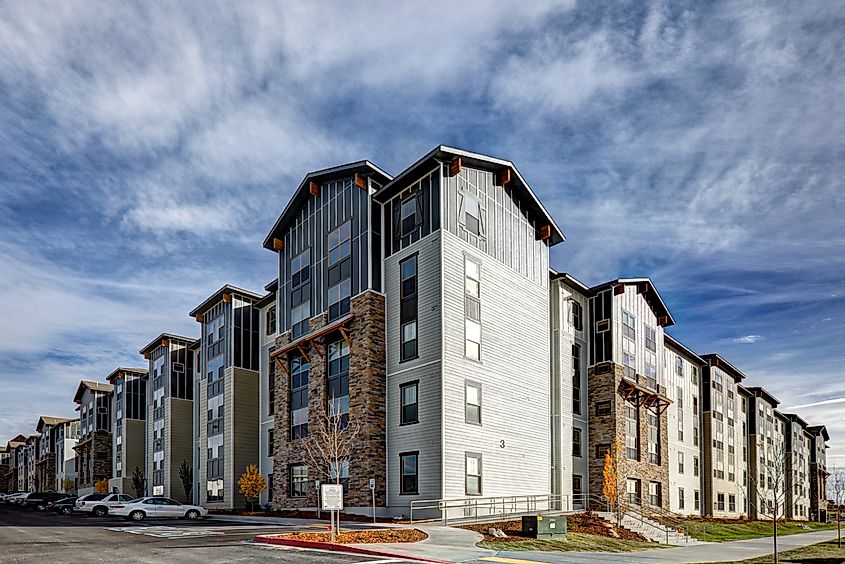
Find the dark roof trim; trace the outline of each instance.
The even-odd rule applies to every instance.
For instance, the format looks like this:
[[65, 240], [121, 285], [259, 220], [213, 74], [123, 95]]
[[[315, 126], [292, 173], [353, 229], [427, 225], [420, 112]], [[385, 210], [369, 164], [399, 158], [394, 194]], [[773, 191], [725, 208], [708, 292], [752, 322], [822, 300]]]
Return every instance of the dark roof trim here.
[[106, 381], [112, 382], [117, 378], [120, 372], [128, 372], [137, 374], [148, 375], [148, 368], [136, 368], [118, 367], [106, 377]]
[[700, 356], [684, 345], [679, 341], [664, 331], [664, 343], [669, 345], [670, 347], [691, 357], [702, 365], [707, 364], [705, 360]]
[[754, 387], [748, 387], [747, 390], [757, 397], [764, 399], [768, 402], [774, 406], [780, 405], [780, 401], [776, 398], [763, 387], [756, 386]]
[[190, 316], [194, 318], [198, 315], [203, 314], [223, 299], [223, 296], [227, 294], [235, 294], [256, 300], [262, 299], [262, 295], [254, 292], [237, 287], [232, 285], [226, 284], [215, 292], [189, 313]]
[[577, 289], [586, 296], [590, 298], [593, 294], [590, 288], [572, 275], [568, 273], [560, 273], [550, 268], [550, 280], [562, 280], [571, 286]]
[[199, 339], [168, 333], [162, 333], [139, 351], [139, 354], [143, 355], [150, 352], [159, 346], [160, 346], [162, 340], [172, 340], [179, 341], [189, 346]]
[[786, 418], [799, 425], [806, 430], [807, 424], [805, 420], [796, 414], [783, 414]]
[[321, 170], [309, 172], [303, 179], [265, 239], [262, 247], [273, 251], [272, 240], [279, 237], [283, 231], [295, 217], [303, 203], [307, 201], [309, 196], [309, 190], [308, 185], [311, 180], [320, 183], [333, 179], [353, 176], [356, 172], [366, 176], [376, 176], [383, 184], [391, 180], [392, 176], [368, 160], [362, 160]]
[[414, 175], [421, 167], [428, 166], [434, 162], [451, 162], [456, 157], [460, 157], [463, 165], [484, 170], [499, 170], [506, 167], [510, 168], [514, 173], [516, 183], [529, 198], [533, 211], [541, 215], [551, 228], [550, 246], [564, 242], [565, 237], [553, 218], [542, 204], [514, 164], [509, 161], [442, 145], [439, 145], [403, 171], [383, 187], [372, 197], [382, 204], [397, 194], [415, 179]]
[[811, 426], [807, 428], [807, 431], [815, 435], [819, 434], [823, 435], [825, 441], [829, 441], [830, 437], [826, 428], [824, 425], [819, 425], [815, 426]]
[[78, 387], [73, 401], [78, 404], [80, 403], [86, 387], [94, 391], [98, 391], [108, 393], [113, 392], [113, 385], [92, 381], [82, 380]]
[[44, 416], [41, 416], [37, 424], [36, 429], [37, 432], [42, 432], [45, 426], [54, 426], [68, 421], [68, 419], [64, 418]]
[[278, 287], [278, 278], [275, 278], [269, 282], [264, 286], [264, 290], [267, 292], [273, 292], [277, 291]]
[[268, 293], [259, 300], [255, 304], [258, 309], [263, 308], [272, 303], [275, 302], [276, 296], [275, 292]]
[[647, 301], [657, 317], [667, 317], [667, 322], [661, 326], [665, 327], [672, 326], [675, 322], [665, 303], [649, 277], [641, 278], [621, 278], [606, 282], [590, 289], [595, 293], [609, 288], [613, 288], [619, 285], [635, 285], [646, 284], [645, 296]]
[[[746, 378], [746, 376], [738, 369], [718, 354], [714, 353], [709, 353], [700, 356], [711, 366], [717, 367], [729, 373], [737, 383]], [[751, 388], [743, 388], [749, 390]]]

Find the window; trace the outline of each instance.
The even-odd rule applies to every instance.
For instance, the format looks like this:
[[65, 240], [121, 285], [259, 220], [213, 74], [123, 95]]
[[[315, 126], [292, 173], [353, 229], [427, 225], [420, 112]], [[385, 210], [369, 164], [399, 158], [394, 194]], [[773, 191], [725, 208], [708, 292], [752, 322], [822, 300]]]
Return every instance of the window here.
[[649, 461], [650, 463], [659, 465], [661, 453], [660, 446], [660, 428], [659, 413], [657, 408], [648, 408], [648, 437]]
[[571, 322], [575, 330], [579, 331], [583, 330], [583, 314], [582, 307], [580, 303], [572, 299], [571, 304]]
[[266, 314], [266, 324], [265, 331], [266, 335], [271, 335], [275, 333], [276, 327], [276, 305], [270, 307]]
[[351, 279], [347, 278], [330, 287], [329, 290], [329, 320], [337, 319], [344, 315], [348, 314], [350, 310], [351, 288]]
[[310, 308], [310, 300], [303, 302], [296, 306], [291, 308], [291, 326], [292, 338], [296, 339], [309, 332]]
[[637, 406], [629, 401], [626, 401], [625, 405], [626, 419], [626, 455], [629, 460], [639, 460], [639, 415]]
[[576, 457], [582, 457], [582, 433], [581, 429], [577, 428], [573, 428], [572, 449], [572, 455]]
[[293, 465], [289, 467], [289, 497], [306, 497], [307, 493], [308, 479], [308, 467], [304, 465]]
[[268, 456], [273, 456], [275, 451], [274, 436], [274, 429], [268, 429], [268, 436], [267, 440], [268, 448]]
[[600, 401], [595, 403], [595, 411], [597, 416], [610, 415], [611, 413], [611, 401]]
[[629, 503], [639, 504], [641, 496], [641, 488], [639, 479], [631, 478], [626, 478], [626, 498]]
[[468, 257], [465, 257], [465, 357], [474, 360], [480, 360], [481, 335], [480, 312], [480, 263]]
[[400, 494], [418, 494], [418, 452], [400, 453], [400, 473], [401, 477], [400, 486]]
[[683, 361], [681, 357], [676, 355], [675, 360], [675, 371], [678, 376], [683, 376]]
[[330, 266], [338, 263], [351, 255], [351, 222], [348, 221], [338, 227], [328, 235], [329, 261]]
[[224, 498], [223, 481], [222, 479], [217, 479], [213, 480], [207, 480], [207, 502], [216, 502], [223, 501]]
[[401, 220], [401, 235], [404, 237], [410, 234], [416, 229], [417, 221], [417, 199], [415, 195], [401, 203], [400, 222]]
[[329, 473], [330, 483], [340, 483], [343, 487], [344, 495], [349, 491], [349, 463], [348, 459], [343, 459], [337, 464], [332, 462], [329, 469]]
[[465, 419], [467, 423], [481, 424], [481, 385], [476, 383], [467, 381], [465, 385]]
[[652, 352], [656, 352], [656, 332], [654, 328], [645, 325], [644, 329], [645, 345], [646, 349]]
[[693, 473], [694, 477], [698, 477], [700, 472], [700, 466], [699, 459], [696, 455], [693, 458]]
[[627, 338], [632, 340], [636, 340], [636, 319], [633, 315], [623, 310], [622, 313], [622, 332], [623, 336]]
[[682, 452], [678, 452], [678, 473], [680, 474], [684, 474], [684, 453]]
[[400, 262], [400, 268], [401, 286], [400, 290], [401, 302], [400, 309], [401, 339], [400, 362], [418, 357], [417, 317], [418, 313], [417, 308], [418, 301], [417, 294], [417, 255], [413, 255]]
[[685, 509], [685, 503], [684, 488], [678, 488], [678, 506], [681, 510]]
[[333, 320], [349, 313], [350, 309], [351, 287], [351, 222], [347, 221], [329, 234], [328, 238], [329, 256], [328, 285], [329, 311], [328, 320]]
[[661, 492], [662, 488], [660, 482], [649, 482], [649, 502], [652, 506], [657, 507], [661, 507], [662, 497]]
[[329, 413], [343, 418], [342, 425], [344, 428], [348, 422], [349, 406], [349, 347], [345, 340], [340, 340], [329, 345], [328, 364], [328, 387]]
[[694, 510], [699, 511], [700, 511], [700, 494], [699, 490], [694, 490]]
[[600, 444], [595, 447], [595, 455], [597, 460], [604, 461], [605, 457], [611, 450], [609, 444]]
[[717, 510], [720, 511], [725, 511], [725, 494], [723, 493], [718, 493], [717, 496]]
[[572, 347], [572, 367], [573, 373], [572, 377], [573, 393], [573, 413], [580, 415], [581, 413], [581, 357], [581, 346], [575, 343]]
[[406, 425], [418, 422], [418, 382], [412, 382], [400, 386], [401, 406], [400, 421], [400, 425]]
[[276, 370], [277, 360], [271, 356], [269, 359], [268, 368], [268, 415], [273, 415], [275, 411], [275, 398], [276, 376]]
[[728, 509], [731, 513], [736, 511], [736, 497], [733, 493], [728, 496]]
[[483, 228], [481, 218], [482, 209], [479, 200], [473, 196], [465, 195], [464, 200], [465, 213], [464, 214], [464, 225], [467, 231], [475, 235], [479, 236], [483, 235]]
[[573, 474], [572, 477], [572, 490], [573, 494], [577, 495], [579, 494], [583, 494], [583, 478], [581, 475]]
[[482, 495], [482, 454], [468, 453], [465, 453], [465, 495]]
[[303, 356], [297, 355], [290, 360], [290, 433], [291, 441], [308, 436], [308, 401], [309, 364]]

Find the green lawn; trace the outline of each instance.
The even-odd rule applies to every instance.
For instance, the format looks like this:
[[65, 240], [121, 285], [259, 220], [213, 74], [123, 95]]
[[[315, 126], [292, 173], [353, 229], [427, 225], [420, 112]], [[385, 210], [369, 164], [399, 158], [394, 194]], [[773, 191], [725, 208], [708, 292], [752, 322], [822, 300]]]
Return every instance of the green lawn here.
[[[747, 521], [732, 523], [709, 522], [698, 520], [689, 520], [685, 521], [689, 536], [703, 541], [722, 542], [766, 537], [774, 535], [771, 521]], [[810, 532], [819, 530], [836, 529], [835, 524], [826, 524], [811, 522], [778, 522], [778, 536]], [[809, 530], [802, 526], [809, 526]]]
[[632, 552], [665, 547], [656, 543], [629, 541], [594, 535], [577, 533], [568, 533], [566, 541], [554, 540], [513, 540], [507, 539], [487, 540], [479, 542], [477, 546], [484, 548], [503, 551], [552, 551], [567, 552], [571, 551], [594, 552]]
[[[779, 552], [779, 562], [783, 564], [791, 563], [800, 564], [839, 564], [845, 561], [845, 542], [843, 542], [843, 548], [837, 548], [837, 541], [833, 540], [800, 548]], [[713, 564], [767, 564], [775, 562], [770, 554], [769, 556], [755, 558], [738, 561], [718, 563], [710, 563]]]

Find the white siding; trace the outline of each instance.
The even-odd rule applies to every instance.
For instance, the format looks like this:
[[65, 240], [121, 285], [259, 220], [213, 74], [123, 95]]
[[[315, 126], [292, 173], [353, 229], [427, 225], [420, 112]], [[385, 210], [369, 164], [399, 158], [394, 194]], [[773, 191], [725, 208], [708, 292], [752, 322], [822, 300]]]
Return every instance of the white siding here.
[[[702, 456], [700, 452], [703, 436], [703, 432], [699, 424], [699, 447], [694, 444], [694, 432], [693, 397], [699, 397], [699, 410], [701, 405], [700, 390], [701, 368], [694, 376], [693, 369], [695, 361], [681, 351], [677, 351], [667, 346], [661, 353], [662, 358], [661, 362], [666, 384], [666, 394], [672, 401], [667, 411], [669, 458], [669, 491], [670, 511], [691, 515], [701, 513], [694, 507], [694, 491], [699, 489], [700, 497], [703, 493], [701, 482], [704, 469]], [[683, 441], [679, 435], [679, 400], [678, 393], [679, 387], [683, 394]], [[679, 355], [683, 361], [682, 375], [676, 374], [676, 359]], [[683, 453], [684, 471], [682, 475], [679, 470], [679, 452]], [[684, 490], [684, 508], [680, 508], [679, 487]], [[699, 463], [699, 476], [694, 475], [694, 460], [697, 456]]]

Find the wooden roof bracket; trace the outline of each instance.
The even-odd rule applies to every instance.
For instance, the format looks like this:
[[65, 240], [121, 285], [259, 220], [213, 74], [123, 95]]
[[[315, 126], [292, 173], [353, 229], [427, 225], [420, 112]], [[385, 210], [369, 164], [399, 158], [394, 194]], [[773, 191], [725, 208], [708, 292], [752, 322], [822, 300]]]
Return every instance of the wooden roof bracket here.
[[350, 351], [352, 347], [352, 343], [348, 332], [345, 327], [341, 327], [340, 326], [339, 331], [350, 349]]
[[303, 347], [302, 345], [306, 343], [301, 343], [303, 344], [298, 344], [297, 347], [296, 347], [304, 359], [310, 364], [310, 359], [306, 351]]
[[289, 376], [290, 374], [288, 364], [282, 360], [281, 356], [278, 356], [274, 358], [278, 368], [280, 368], [285, 371], [285, 373]]

